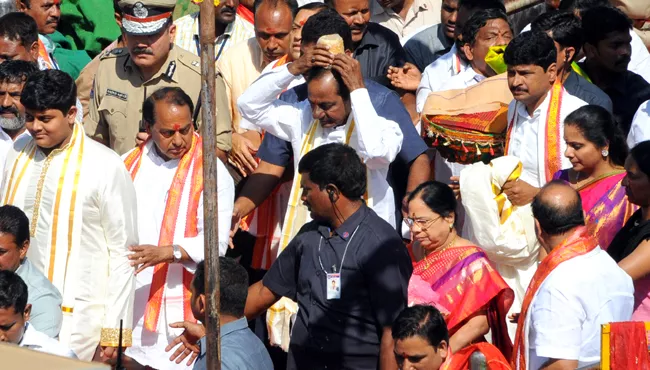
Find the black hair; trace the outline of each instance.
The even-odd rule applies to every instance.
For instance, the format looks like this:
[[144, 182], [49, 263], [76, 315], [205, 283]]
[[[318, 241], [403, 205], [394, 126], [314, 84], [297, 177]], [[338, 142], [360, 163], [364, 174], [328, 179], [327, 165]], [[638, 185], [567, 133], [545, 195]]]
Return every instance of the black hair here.
[[155, 113], [155, 103], [162, 100], [169, 105], [181, 107], [187, 106], [190, 111], [190, 117], [192, 117], [194, 112], [194, 105], [191, 98], [186, 94], [182, 88], [178, 87], [165, 87], [157, 90], [144, 101], [142, 109], [143, 121], [148, 125], [152, 125], [156, 122]]
[[324, 10], [329, 8], [327, 5], [321, 2], [311, 2], [301, 6], [297, 8], [296, 14], [302, 10], [317, 10], [319, 11]]
[[528, 31], [520, 34], [513, 39], [506, 48], [504, 55], [504, 60], [506, 64], [510, 66], [525, 65], [536, 65], [542, 67], [544, 71], [547, 71], [550, 65], [556, 62], [557, 53], [554, 42], [546, 33], [540, 32], [534, 32]]
[[[336, 0], [324, 0], [324, 4], [331, 8], [335, 8], [336, 6], [335, 4]], [[371, 2], [376, 0], [368, 0], [368, 7], [371, 8]]]
[[[219, 257], [220, 295], [220, 313], [232, 316], [239, 318], [244, 316], [244, 311], [248, 292], [249, 282], [248, 274], [245, 268], [233, 259], [228, 257]], [[203, 260], [197, 266], [192, 283], [197, 294], [200, 295], [205, 295], [205, 286], [204, 282], [205, 274], [205, 265]]]
[[602, 6], [589, 9], [581, 13], [582, 21], [582, 27], [584, 34], [584, 41], [589, 44], [596, 45], [610, 34], [614, 32], [620, 32], [627, 33], [632, 27], [632, 21], [619, 9], [609, 6]]
[[39, 69], [36, 63], [19, 60], [10, 60], [0, 64], [0, 83], [23, 84], [30, 76], [39, 71]]
[[20, 2], [22, 2], [25, 6], [26, 8], [31, 9], [31, 0], [20, 0]]
[[28, 288], [26, 284], [20, 276], [14, 272], [7, 270], [0, 270], [0, 309], [6, 309], [13, 308], [15, 313], [23, 313], [26, 307], [28, 300]]
[[305, 77], [306, 82], [309, 83], [313, 80], [324, 76], [327, 74], [331, 74], [337, 82], [338, 86], [338, 92], [344, 101], [348, 101], [350, 98], [350, 93], [349, 89], [343, 80], [339, 72], [335, 70], [331, 69], [327, 69], [322, 67], [312, 67], [307, 73]]
[[615, 122], [614, 118], [605, 108], [595, 105], [586, 105], [574, 111], [565, 118], [564, 125], [576, 126], [585, 138], [599, 148], [609, 145], [609, 157], [613, 165], [623, 166], [628, 154], [628, 148], [625, 137], [622, 131]]
[[559, 10], [577, 11], [580, 15], [581, 13], [591, 8], [602, 6], [611, 6], [610, 0], [562, 0], [560, 4]]
[[542, 14], [533, 21], [530, 28], [534, 32], [550, 32], [552, 39], [564, 48], [568, 47], [572, 47], [576, 50], [573, 59], [577, 56], [584, 42], [583, 37], [583, 33], [580, 21], [572, 12], [553, 11]]
[[439, 346], [444, 341], [449, 343], [449, 334], [446, 323], [440, 311], [436, 307], [425, 305], [416, 305], [408, 307], [401, 311], [392, 326], [392, 334], [393, 340], [402, 340], [416, 336], [426, 339], [429, 344], [435, 348]]
[[453, 192], [449, 186], [437, 181], [429, 181], [419, 185], [408, 197], [408, 203], [415, 199], [419, 198], [434, 212], [443, 217], [447, 217], [456, 212], [457, 202]]
[[483, 10], [480, 10], [472, 14], [464, 26], [462, 32], [462, 39], [464, 43], [472, 45], [474, 42], [481, 28], [485, 27], [488, 21], [495, 19], [503, 19], [509, 26], [512, 29], [511, 25], [505, 12], [498, 9], [487, 9]]
[[38, 41], [38, 26], [34, 19], [30, 16], [22, 12], [12, 12], [0, 17], [0, 37], [2, 37], [12, 41], [19, 41], [25, 48], [29, 48], [34, 43]]
[[347, 50], [352, 50], [353, 46], [352, 37], [350, 28], [342, 16], [338, 14], [335, 10], [328, 8], [310, 17], [305, 23], [302, 30], [302, 44], [304, 45], [317, 43], [318, 39], [324, 35], [337, 34], [343, 39], [344, 47]]
[[[566, 232], [576, 227], [585, 226], [584, 215], [580, 194], [574, 189], [561, 180], [553, 180], [544, 186], [534, 199], [531, 206], [533, 215], [538, 222], [542, 231], [550, 235], [558, 235]], [[550, 204], [542, 199], [546, 189], [550, 188], [555, 186], [561, 186], [571, 190], [574, 194], [573, 199], [567, 199], [567, 202], [560, 207]]]
[[0, 208], [0, 233], [7, 234], [14, 236], [14, 241], [18, 248], [22, 248], [24, 243], [30, 240], [30, 224], [29, 220], [25, 214], [20, 208], [10, 205], [5, 205]]
[[496, 9], [500, 10], [506, 14], [506, 8], [503, 1], [499, 0], [458, 0], [458, 8], [465, 7], [463, 8], [470, 9], [479, 10]]
[[292, 17], [296, 16], [298, 9], [298, 4], [296, 0], [254, 0], [254, 12], [257, 13], [258, 8], [263, 4], [267, 3], [274, 9], [278, 7], [282, 4], [286, 5], [291, 11]]
[[21, 102], [25, 108], [36, 111], [42, 111], [50, 109], [55, 109], [59, 110], [65, 115], [75, 106], [77, 90], [75, 83], [71, 76], [61, 70], [51, 70], [37, 71], [27, 79], [21, 94]]
[[337, 143], [330, 143], [311, 150], [300, 160], [298, 169], [299, 173], [308, 173], [311, 181], [319, 186], [322, 191], [329, 184], [333, 184], [338, 188], [342, 195], [351, 200], [360, 200], [366, 191], [367, 181], [367, 173], [366, 168], [355, 150], [349, 146]]
[[122, 9], [120, 8], [119, 3], [120, 0], [113, 0], [114, 12], [115, 13], [122, 15], [123, 13]]
[[636, 163], [639, 168], [646, 176], [650, 177], [650, 139], [639, 143], [630, 150], [630, 154]]

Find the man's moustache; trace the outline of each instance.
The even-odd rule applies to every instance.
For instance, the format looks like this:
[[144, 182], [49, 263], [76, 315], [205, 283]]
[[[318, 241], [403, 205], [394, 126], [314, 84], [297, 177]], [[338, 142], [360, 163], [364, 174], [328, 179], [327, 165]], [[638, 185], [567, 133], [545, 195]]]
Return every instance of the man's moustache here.
[[16, 109], [12, 108], [0, 108], [0, 114], [11, 113], [17, 116], [19, 115], [19, 113]]
[[134, 48], [133, 51], [134, 54], [140, 54], [149, 55], [153, 55], [153, 51], [151, 49], [147, 48]]
[[57, 18], [52, 18], [47, 20], [46, 24], [54, 24], [59, 23], [59, 19]]
[[227, 12], [232, 13], [236, 13], [236, 9], [232, 7], [226, 7], [226, 6], [220, 10], [220, 14], [221, 12], [222, 14]]

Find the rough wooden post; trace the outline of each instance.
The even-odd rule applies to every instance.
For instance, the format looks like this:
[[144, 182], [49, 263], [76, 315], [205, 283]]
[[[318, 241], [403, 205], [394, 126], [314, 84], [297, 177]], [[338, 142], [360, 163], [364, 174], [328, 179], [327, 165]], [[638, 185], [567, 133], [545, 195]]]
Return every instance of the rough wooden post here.
[[214, 3], [210, 0], [204, 0], [200, 6], [200, 52], [202, 77], [201, 82], [203, 157], [204, 193], [204, 240], [205, 262], [205, 285], [207, 304], [206, 316], [204, 321], [207, 331], [207, 370], [220, 370], [221, 366], [219, 313], [220, 309], [219, 251], [218, 244], [218, 214], [217, 177], [216, 134], [215, 90], [215, 52], [214, 43], [216, 38], [215, 31]]

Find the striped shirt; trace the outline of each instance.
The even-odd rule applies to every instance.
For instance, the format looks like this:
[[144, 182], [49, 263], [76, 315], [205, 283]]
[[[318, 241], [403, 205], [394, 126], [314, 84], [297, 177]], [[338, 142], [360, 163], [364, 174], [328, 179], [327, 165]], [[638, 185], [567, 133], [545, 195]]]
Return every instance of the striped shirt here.
[[[249, 22], [237, 15], [234, 21], [226, 27], [224, 34], [218, 36], [215, 42], [215, 49], [216, 61], [229, 48], [234, 45], [255, 36], [253, 25]], [[174, 23], [176, 26], [176, 31], [175, 44], [180, 47], [191, 52], [200, 57], [199, 30], [199, 13], [197, 12], [177, 19]]]

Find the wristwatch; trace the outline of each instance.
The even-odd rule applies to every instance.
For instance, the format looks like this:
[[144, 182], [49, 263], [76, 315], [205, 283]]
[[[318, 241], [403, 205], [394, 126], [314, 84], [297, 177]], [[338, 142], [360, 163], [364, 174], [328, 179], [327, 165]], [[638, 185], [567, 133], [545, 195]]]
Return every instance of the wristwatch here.
[[180, 250], [180, 246], [175, 244], [173, 246], [172, 244], [173, 252], [173, 263], [179, 263], [182, 257], [182, 254]]

